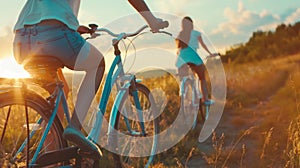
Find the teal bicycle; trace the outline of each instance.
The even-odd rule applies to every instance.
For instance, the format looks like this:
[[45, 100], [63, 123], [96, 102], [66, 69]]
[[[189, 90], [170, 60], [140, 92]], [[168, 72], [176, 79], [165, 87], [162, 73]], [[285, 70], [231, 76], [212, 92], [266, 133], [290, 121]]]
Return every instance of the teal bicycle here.
[[[63, 67], [62, 63], [58, 60], [50, 56], [38, 56], [25, 68], [36, 74], [37, 78], [19, 79], [0, 79], [1, 84], [0, 95], [0, 164], [4, 167], [81, 167], [85, 158], [89, 158], [93, 160], [92, 167], [99, 167], [100, 154], [91, 156], [82, 151], [77, 146], [69, 146], [67, 142], [62, 137], [64, 128], [57, 116], [59, 104], [62, 103], [66, 119], [69, 123], [70, 119], [67, 102], [63, 88], [63, 83], [57, 76], [57, 69]], [[145, 30], [148, 26], [144, 26], [134, 33], [124, 33], [116, 34], [107, 29], [101, 28], [97, 28], [97, 24], [89, 26], [97, 32], [104, 32], [114, 37], [113, 42], [115, 57], [113, 62], [107, 75], [98, 110], [95, 118], [87, 137], [90, 140], [97, 143], [103, 134], [100, 131], [106, 121], [104, 117], [111, 91], [115, 84], [118, 91], [110, 115], [107, 130], [106, 137], [102, 138], [107, 140], [108, 149], [113, 152], [113, 156], [116, 167], [148, 167], [152, 162], [156, 151], [158, 140], [155, 135], [159, 133], [159, 117], [155, 116], [157, 109], [154, 99], [147, 87], [140, 83], [140, 80], [136, 79], [135, 75], [129, 74], [125, 74], [123, 67], [120, 51], [118, 45], [121, 40], [138, 35]], [[46, 98], [35, 90], [40, 87], [45, 88], [54, 88], [52, 92]], [[44, 79], [50, 75], [50, 79], [56, 79], [50, 82]], [[96, 38], [99, 34], [95, 34], [91, 38]], [[165, 22], [165, 28], [169, 24]]]
[[[200, 85], [200, 84], [199, 80], [192, 70], [189, 67], [189, 65], [185, 64], [178, 71], [181, 83], [180, 84], [180, 89], [179, 93], [180, 97], [180, 106], [183, 113], [184, 119], [185, 117], [186, 122], [193, 122], [192, 129], [195, 129], [197, 124], [198, 112], [200, 113], [200, 117], [203, 122], [208, 119], [209, 115], [209, 111], [210, 107], [214, 103], [205, 103], [203, 100], [203, 96], [200, 90], [199, 91]], [[206, 59], [210, 57], [215, 57], [220, 56], [219, 53], [215, 53], [210, 56], [208, 56], [204, 59]]]

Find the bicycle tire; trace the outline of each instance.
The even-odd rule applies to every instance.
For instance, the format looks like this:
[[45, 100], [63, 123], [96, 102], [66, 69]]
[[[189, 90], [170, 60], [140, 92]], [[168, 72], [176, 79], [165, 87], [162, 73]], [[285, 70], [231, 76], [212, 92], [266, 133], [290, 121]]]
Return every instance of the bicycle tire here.
[[202, 97], [199, 101], [199, 111], [201, 115], [201, 121], [204, 122], [205, 122], [206, 118], [207, 113], [206, 115], [207, 112], [205, 104], [203, 102]]
[[[157, 117], [144, 122], [146, 130], [147, 136], [154, 139], [149, 142], [153, 144], [139, 144], [139, 149], [131, 149], [135, 147], [130, 143], [134, 143], [127, 139], [125, 144], [130, 146], [119, 146], [123, 144], [117, 144], [119, 149], [119, 154], [114, 153], [113, 156], [115, 163], [116, 167], [148, 167], [153, 161], [157, 146], [158, 139], [156, 135], [159, 133], [159, 117]], [[136, 136], [137, 132], [141, 134], [141, 125], [140, 127], [141, 122], [136, 118], [132, 118], [132, 116], [136, 116], [136, 109], [130, 110], [131, 114], [131, 118], [127, 113], [127, 121], [130, 122], [131, 129], [135, 131], [135, 135], [128, 133], [126, 126], [124, 115], [124, 108], [125, 106], [128, 113], [128, 107], [135, 107], [131, 93], [129, 93], [131, 89], [129, 89], [126, 94], [122, 97], [116, 120], [114, 127], [118, 132], [132, 136]], [[143, 114], [148, 114], [149, 118], [154, 112], [158, 111], [153, 97], [148, 88], [140, 83], [136, 83], [136, 90], [138, 91], [138, 95], [140, 103], [142, 106]], [[143, 150], [147, 150], [146, 153], [151, 152], [151, 156], [139, 157], [125, 156], [129, 153], [135, 153], [134, 150]], [[151, 151], [144, 148], [150, 147], [146, 145], [151, 145]], [[115, 137], [118, 138], [118, 136]], [[118, 140], [115, 141], [118, 142]]]
[[[4, 93], [0, 94], [0, 116], [5, 118], [5, 122], [3, 123], [4, 119], [0, 121], [0, 131], [1, 135], [0, 144], [0, 153], [2, 160], [0, 158], [0, 164], [4, 165], [4, 167], [27, 167], [29, 163], [26, 162], [31, 161], [43, 132], [43, 127], [47, 122], [51, 115], [51, 111], [49, 105], [45, 99], [31, 91], [24, 92], [21, 88], [19, 89], [13, 89], [9, 90]], [[41, 150], [39, 155], [45, 152], [52, 150], [57, 150], [66, 147], [67, 145], [66, 141], [62, 137], [63, 128], [58, 118], [56, 117], [52, 125], [44, 145]], [[34, 135], [30, 138], [29, 143], [29, 158], [27, 155], [27, 143], [24, 148], [24, 149], [16, 154], [18, 150], [25, 141], [30, 134], [23, 129], [27, 130], [27, 124], [23, 122], [25, 121], [24, 114], [26, 110], [28, 113], [28, 117], [30, 133], [33, 131], [35, 131]], [[38, 122], [42, 117], [40, 124]], [[41, 163], [44, 165], [47, 163]], [[64, 163], [60, 163], [61, 166]], [[57, 166], [57, 162], [55, 165]]]
[[[184, 81], [184, 85], [183, 87], [184, 91], [181, 93], [180, 100], [181, 105], [180, 108], [182, 112], [185, 122], [193, 122], [193, 128], [196, 126], [197, 122], [197, 113], [198, 111], [196, 110], [197, 106], [199, 106], [197, 98], [197, 93], [196, 95], [194, 88], [193, 90], [194, 84], [194, 83], [191, 79], [187, 79]], [[185, 123], [188, 125], [189, 125], [189, 123]]]

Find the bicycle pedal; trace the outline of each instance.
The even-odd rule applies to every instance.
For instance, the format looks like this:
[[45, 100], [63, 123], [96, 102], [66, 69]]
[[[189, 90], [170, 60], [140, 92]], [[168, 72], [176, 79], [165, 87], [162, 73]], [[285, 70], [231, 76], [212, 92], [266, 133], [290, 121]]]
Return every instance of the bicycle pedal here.
[[87, 151], [79, 148], [77, 151], [77, 152], [81, 157], [85, 158], [89, 158], [94, 160], [98, 160], [101, 159], [102, 155], [100, 152], [94, 151]]
[[37, 158], [36, 163], [37, 166], [33, 166], [36, 167], [42, 167], [50, 165], [57, 163], [69, 161], [71, 159], [78, 158], [79, 156], [77, 152], [78, 151], [78, 147], [67, 147], [69, 148], [64, 148], [64, 149], [47, 152], [41, 155]]

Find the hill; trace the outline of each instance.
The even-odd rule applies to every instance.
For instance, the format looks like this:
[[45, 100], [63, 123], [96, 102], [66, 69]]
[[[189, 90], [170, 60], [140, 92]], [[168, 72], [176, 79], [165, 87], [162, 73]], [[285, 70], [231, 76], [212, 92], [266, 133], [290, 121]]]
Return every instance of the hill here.
[[226, 54], [221, 57], [223, 62], [227, 63], [230, 62], [242, 63], [249, 62], [259, 61], [265, 59], [271, 59], [279, 57], [286, 55], [290, 55], [300, 53], [300, 22], [298, 22], [293, 25], [286, 25], [284, 24], [278, 25], [275, 31], [259, 31], [253, 32], [252, 36], [250, 37], [249, 41], [244, 44], [239, 44], [232, 47], [226, 52]]

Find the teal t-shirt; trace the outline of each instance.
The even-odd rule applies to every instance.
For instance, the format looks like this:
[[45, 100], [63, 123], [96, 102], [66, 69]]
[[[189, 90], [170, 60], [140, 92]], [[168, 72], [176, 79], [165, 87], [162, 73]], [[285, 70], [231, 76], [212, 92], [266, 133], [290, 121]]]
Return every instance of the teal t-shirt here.
[[198, 39], [201, 34], [199, 31], [193, 30], [192, 30], [190, 36], [190, 38], [189, 42], [188, 47], [185, 48], [180, 50], [179, 53], [176, 63], [176, 67], [178, 67], [178, 68], [185, 64], [190, 63], [194, 63], [192, 64], [198, 65], [203, 64], [203, 62], [199, 55], [197, 54], [197, 50], [199, 47], [199, 43]]
[[14, 31], [20, 29], [24, 27], [24, 25], [33, 25], [38, 23], [44, 20], [54, 19], [60, 21], [65, 24], [71, 29], [75, 30], [79, 27], [79, 23], [77, 19], [78, 12], [80, 3], [80, 0], [27, 0], [27, 1], [20, 14], [17, 22], [14, 28]]

